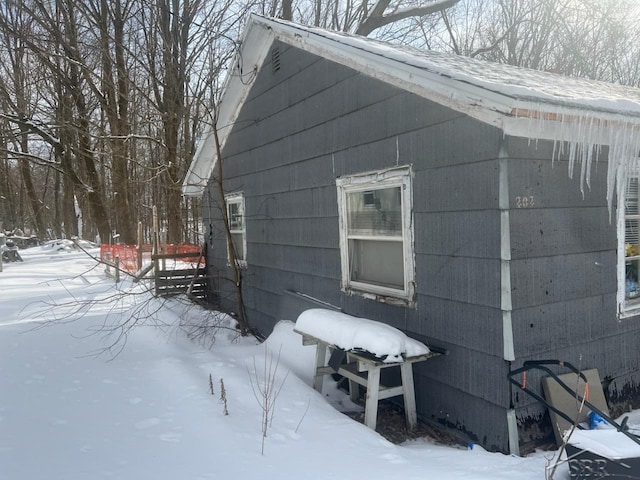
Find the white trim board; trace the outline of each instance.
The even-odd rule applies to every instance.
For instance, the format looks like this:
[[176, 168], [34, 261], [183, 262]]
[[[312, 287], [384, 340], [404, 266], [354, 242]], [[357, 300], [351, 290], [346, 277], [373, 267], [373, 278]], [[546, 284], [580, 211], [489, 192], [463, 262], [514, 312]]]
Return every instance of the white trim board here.
[[[563, 76], [492, 63], [436, 52], [424, 52], [394, 46], [366, 38], [304, 26], [280, 20], [270, 19], [253, 14], [250, 18], [225, 85], [215, 121], [221, 145], [223, 147], [242, 106], [273, 42], [277, 40], [343, 65], [499, 128], [507, 135], [536, 139], [606, 145], [617, 140], [614, 133], [622, 128], [634, 137], [632, 145], [640, 135], [640, 89]], [[214, 137], [210, 130], [201, 141], [183, 184], [183, 194], [187, 196], [201, 196], [212, 173], [216, 158]], [[628, 162], [625, 157], [616, 162]]]

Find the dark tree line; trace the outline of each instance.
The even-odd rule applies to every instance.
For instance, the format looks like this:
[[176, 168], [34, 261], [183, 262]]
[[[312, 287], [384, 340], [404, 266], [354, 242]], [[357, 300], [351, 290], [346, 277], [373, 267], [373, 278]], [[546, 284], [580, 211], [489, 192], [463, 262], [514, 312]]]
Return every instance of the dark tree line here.
[[[96, 235], [106, 242], [116, 232], [120, 241], [134, 243], [139, 219], [149, 226], [153, 204], [159, 207], [167, 240], [176, 243], [195, 237], [188, 228], [191, 205], [180, 196], [181, 181], [194, 152], [195, 134], [199, 131], [200, 105], [212, 101], [218, 75], [233, 51], [233, 38], [238, 35], [239, 23], [220, 14], [235, 5], [240, 16], [246, 8], [229, 1], [208, 2], [197, 0], [54, 0], [9, 0], [0, 7], [0, 102], [0, 160], [1, 164], [0, 211], [3, 228], [28, 227], [40, 236], [77, 235], [79, 225], [89, 239]], [[77, 221], [82, 211], [82, 225]]]

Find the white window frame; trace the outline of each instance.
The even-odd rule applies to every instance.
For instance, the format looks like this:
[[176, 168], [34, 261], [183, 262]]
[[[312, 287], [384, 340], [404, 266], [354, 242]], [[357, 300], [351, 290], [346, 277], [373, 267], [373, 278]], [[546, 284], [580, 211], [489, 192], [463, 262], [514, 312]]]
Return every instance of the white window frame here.
[[[225, 201], [227, 213], [227, 218], [229, 222], [229, 229], [231, 234], [241, 234], [242, 242], [242, 258], [237, 258], [236, 261], [237, 265], [241, 267], [246, 267], [247, 263], [246, 259], [247, 255], [246, 226], [246, 217], [245, 198], [243, 192], [238, 192], [226, 195], [225, 196]], [[231, 218], [231, 205], [239, 205], [242, 213], [242, 222], [241, 229], [233, 228]], [[229, 244], [227, 243], [228, 264], [231, 264], [231, 253], [229, 250]]]
[[[629, 258], [640, 259], [640, 255], [633, 257], [626, 257], [626, 220], [630, 217], [626, 214], [625, 210], [628, 191], [627, 180], [622, 193], [618, 198], [617, 221], [618, 252], [617, 259], [617, 279], [618, 287], [617, 292], [618, 314], [621, 318], [635, 316], [640, 314], [640, 295], [635, 298], [626, 298], [626, 263]], [[640, 185], [640, 175], [633, 175], [628, 178], [637, 178]], [[631, 216], [639, 221], [640, 225], [640, 214]], [[640, 192], [638, 192], [639, 200], [640, 202]], [[640, 237], [638, 241], [640, 245]]]
[[[373, 296], [376, 300], [392, 303], [399, 300], [403, 304], [413, 304], [415, 295], [415, 262], [413, 220], [412, 170], [410, 166], [394, 168], [336, 178], [338, 198], [339, 224], [341, 265], [341, 282], [342, 290], [348, 293], [357, 293], [366, 296]], [[347, 196], [352, 193], [389, 188], [400, 187], [401, 193], [402, 232], [404, 284], [403, 288], [399, 289], [352, 280], [350, 275], [349, 236], [347, 225], [348, 212], [347, 207]], [[371, 237], [370, 240], [376, 240], [380, 237]]]

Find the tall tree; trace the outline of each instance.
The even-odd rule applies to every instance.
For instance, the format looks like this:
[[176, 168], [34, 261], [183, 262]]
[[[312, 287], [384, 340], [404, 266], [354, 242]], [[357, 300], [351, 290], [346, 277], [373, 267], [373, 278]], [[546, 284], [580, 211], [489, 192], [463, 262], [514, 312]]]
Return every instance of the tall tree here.
[[[27, 72], [33, 72], [34, 65], [31, 64], [28, 51], [22, 39], [11, 35], [5, 31], [2, 35], [2, 44], [6, 49], [3, 53], [4, 60], [1, 67], [6, 71], [0, 77], [0, 94], [3, 98], [2, 103], [7, 107], [4, 111], [12, 110], [18, 119], [26, 120], [33, 117], [33, 106], [39, 97], [30, 80]], [[15, 134], [10, 136], [5, 148], [12, 144], [12, 150], [17, 156], [17, 162], [26, 199], [29, 205], [33, 225], [38, 235], [44, 235], [45, 231], [44, 208], [36, 189], [32, 176], [32, 166], [29, 160], [30, 151], [28, 138], [29, 132], [28, 128], [24, 122], [19, 122]], [[30, 31], [33, 20], [19, 7], [14, 9], [7, 9], [3, 12], [7, 20], [17, 29], [23, 31]], [[12, 225], [16, 227], [25, 225]]]
[[624, 0], [462, 0], [458, 5], [442, 13], [440, 18], [434, 18], [430, 24], [423, 24], [422, 42], [429, 47], [502, 63], [584, 77], [618, 82], [624, 75], [619, 74], [622, 61], [629, 58], [634, 45], [633, 39], [635, 32], [633, 18], [638, 19], [638, 4], [632, 1]]
[[329, 29], [355, 33], [366, 36], [383, 27], [390, 27], [388, 32], [378, 32], [379, 36], [396, 36], [398, 30], [403, 30], [407, 28], [409, 19], [417, 19], [446, 10], [461, 0], [363, 0], [358, 1], [346, 0], [315, 0], [311, 1], [303, 0], [271, 0], [262, 2], [261, 13], [274, 17], [278, 16], [286, 20], [292, 20]]
[[136, 229], [130, 205], [129, 174], [129, 147], [130, 137], [129, 97], [130, 81], [127, 60], [128, 47], [125, 42], [125, 27], [132, 8], [132, 2], [117, 0], [92, 0], [85, 3], [84, 14], [97, 33], [96, 42], [99, 46], [100, 64], [100, 77], [95, 79], [95, 74], [87, 69], [82, 69], [86, 83], [90, 86], [99, 102], [108, 124], [107, 141], [110, 151], [111, 179], [115, 217], [113, 222], [121, 240], [125, 243], [132, 244], [136, 242]]

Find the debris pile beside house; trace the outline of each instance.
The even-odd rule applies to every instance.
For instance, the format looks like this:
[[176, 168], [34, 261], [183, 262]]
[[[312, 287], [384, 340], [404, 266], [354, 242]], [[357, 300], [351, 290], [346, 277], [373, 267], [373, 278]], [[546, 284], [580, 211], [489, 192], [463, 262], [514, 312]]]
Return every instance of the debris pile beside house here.
[[[523, 366], [509, 373], [509, 381], [519, 389], [525, 392], [548, 408], [555, 433], [557, 446], [566, 448], [567, 460], [570, 470], [571, 478], [575, 480], [587, 480], [593, 478], [610, 478], [615, 479], [640, 478], [640, 439], [636, 433], [630, 432], [627, 424], [628, 416], [619, 424], [610, 417], [602, 385], [597, 369], [582, 371], [570, 363], [557, 360], [524, 361]], [[529, 373], [537, 371], [547, 375], [542, 378], [544, 397], [527, 380]], [[571, 372], [560, 375], [553, 370], [557, 368]]]

